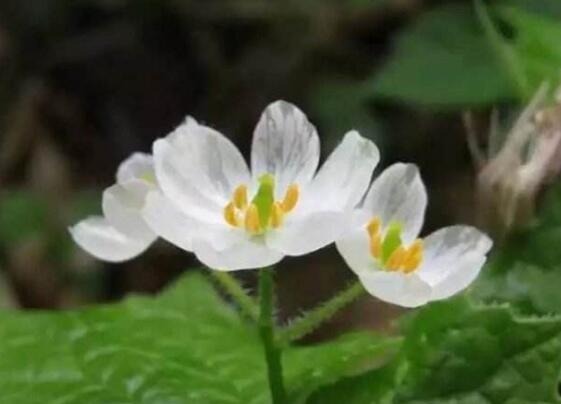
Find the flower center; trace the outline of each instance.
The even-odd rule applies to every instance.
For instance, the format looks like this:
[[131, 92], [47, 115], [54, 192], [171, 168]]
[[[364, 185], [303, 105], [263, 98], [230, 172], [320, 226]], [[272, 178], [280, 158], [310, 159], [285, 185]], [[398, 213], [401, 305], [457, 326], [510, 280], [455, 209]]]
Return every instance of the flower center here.
[[282, 200], [276, 201], [274, 197], [275, 181], [273, 176], [269, 174], [264, 174], [259, 179], [259, 187], [251, 202], [248, 202], [248, 187], [244, 184], [240, 185], [234, 190], [231, 201], [224, 207], [223, 214], [225, 221], [230, 225], [234, 227], [244, 228], [250, 235], [258, 235], [270, 228], [276, 229], [282, 225], [284, 220], [285, 215], [294, 209], [299, 199], [299, 190], [298, 185], [292, 184], [288, 187]]
[[144, 181], [150, 184], [151, 185], [156, 185], [157, 181], [154, 172], [150, 171], [146, 171], [148, 172], [143, 173], [139, 178]]
[[379, 217], [373, 217], [367, 225], [367, 230], [369, 237], [370, 254], [380, 263], [380, 265], [388, 271], [396, 271], [406, 273], [410, 273], [416, 270], [420, 264], [423, 258], [423, 243], [421, 239], [417, 239], [408, 246], [404, 246], [401, 239], [402, 225], [398, 222], [391, 222], [388, 226], [384, 236], [382, 233], [382, 223]]

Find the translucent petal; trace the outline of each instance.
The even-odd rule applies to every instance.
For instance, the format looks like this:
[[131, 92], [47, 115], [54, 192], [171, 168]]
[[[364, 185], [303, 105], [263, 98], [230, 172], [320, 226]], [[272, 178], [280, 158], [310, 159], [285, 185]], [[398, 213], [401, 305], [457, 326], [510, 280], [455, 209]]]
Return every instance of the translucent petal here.
[[[485, 259], [485, 256], [492, 247], [492, 242], [489, 237], [474, 227], [458, 225], [444, 228], [433, 233], [424, 239], [424, 257], [421, 266], [418, 270], [419, 276], [431, 285], [435, 287], [461, 268], [462, 271], [468, 271], [475, 270], [478, 272], [481, 266], [479, 262], [481, 258]], [[471, 279], [471, 275], [466, 274], [467, 278], [456, 275], [452, 279], [462, 278], [463, 283], [466, 279]]]
[[155, 239], [155, 237], [150, 240], [144, 239], [137, 239], [126, 235], [118, 231], [112, 226], [102, 217], [89, 217], [69, 229], [73, 239], [79, 246], [92, 255], [101, 260], [112, 262], [121, 262], [131, 259], [145, 251]]
[[463, 258], [460, 262], [457, 263], [444, 279], [443, 279], [437, 284], [433, 286], [431, 300], [441, 300], [452, 296], [468, 287], [478, 276], [486, 260], [486, 257], [478, 254], [473, 254]]
[[353, 231], [347, 234], [336, 242], [337, 249], [351, 270], [358, 275], [367, 272], [372, 272], [380, 270], [370, 253], [369, 240], [368, 234], [364, 228], [355, 228]]
[[386, 226], [393, 221], [399, 221], [403, 226], [402, 238], [405, 243], [409, 243], [417, 237], [422, 227], [427, 203], [427, 195], [417, 167], [412, 164], [397, 163], [384, 170], [372, 185], [365, 198], [363, 209], [370, 212], [372, 216], [378, 216]]
[[277, 230], [270, 230], [266, 236], [266, 242], [271, 248], [282, 252], [287, 255], [296, 256], [303, 255], [314, 251], [333, 243], [343, 232], [347, 216], [340, 212], [316, 212], [288, 221]]
[[121, 185], [131, 180], [137, 180], [142, 179], [146, 181], [153, 179], [154, 169], [153, 159], [151, 155], [144, 153], [138, 153], [134, 153], [123, 162], [120, 165], [117, 171], [117, 183]]
[[359, 132], [351, 131], [345, 135], [344, 139], [331, 154], [322, 166], [306, 191], [303, 202], [312, 210], [341, 210], [355, 207], [362, 199], [370, 183], [373, 171], [379, 160], [379, 151], [375, 144], [369, 140], [360, 136]]
[[431, 297], [431, 287], [414, 273], [406, 275], [399, 272], [371, 271], [360, 274], [359, 278], [368, 292], [372, 295], [383, 301], [405, 307], [416, 307], [428, 303]]
[[142, 212], [144, 219], [151, 229], [160, 237], [184, 250], [188, 251], [192, 250], [192, 237], [201, 223], [187, 216], [181, 211], [159, 191], [149, 193], [145, 206]]
[[195, 239], [193, 243], [194, 252], [199, 260], [209, 268], [222, 271], [229, 271], [261, 268], [273, 265], [277, 263], [283, 258], [283, 254], [268, 248], [262, 240], [245, 238], [236, 244], [229, 247], [223, 250], [218, 250], [207, 241], [203, 239]]
[[138, 181], [134, 180], [127, 183], [127, 188], [121, 185], [114, 185], [104, 191], [102, 204], [104, 215], [108, 222], [120, 232], [135, 239], [150, 240], [154, 238], [154, 234], [145, 222], [141, 214], [141, 209], [143, 208], [146, 196], [146, 186]]
[[251, 155], [252, 172], [254, 179], [258, 179], [262, 174], [268, 173], [274, 175], [276, 182], [276, 195], [283, 195], [288, 185], [295, 183], [301, 185], [310, 181], [318, 166], [320, 150], [319, 145], [319, 138], [315, 128], [308, 120], [304, 113], [292, 104], [282, 101], [278, 101], [269, 105], [263, 113], [256, 127], [254, 134]]
[[205, 221], [218, 223], [222, 221], [222, 209], [231, 197], [235, 188], [241, 184], [247, 184], [250, 180], [248, 168], [241, 154], [229, 140], [219, 133], [207, 127], [194, 123], [194, 120], [189, 120], [165, 139], [161, 139], [155, 142], [153, 146], [156, 175], [159, 185], [166, 196], [189, 214], [199, 217]]

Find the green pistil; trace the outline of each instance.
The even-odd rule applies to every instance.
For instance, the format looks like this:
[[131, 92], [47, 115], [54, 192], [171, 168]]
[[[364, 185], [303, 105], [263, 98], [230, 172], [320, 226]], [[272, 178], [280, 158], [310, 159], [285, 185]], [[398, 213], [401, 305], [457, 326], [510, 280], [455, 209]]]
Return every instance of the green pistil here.
[[272, 210], [272, 206], [274, 202], [274, 192], [275, 184], [274, 177], [270, 174], [264, 174], [258, 179], [259, 183], [259, 187], [257, 192], [255, 196], [252, 201], [256, 206], [259, 214], [259, 218], [260, 222], [262, 228], [265, 229], [268, 225]]
[[402, 244], [401, 236], [402, 228], [401, 224], [397, 222], [391, 222], [388, 227], [386, 234], [382, 242], [381, 251], [381, 260], [384, 265], [395, 250], [399, 248]]
[[146, 172], [140, 176], [140, 180], [141, 179], [151, 184], [155, 185], [156, 183], [156, 178], [154, 173], [152, 172]]

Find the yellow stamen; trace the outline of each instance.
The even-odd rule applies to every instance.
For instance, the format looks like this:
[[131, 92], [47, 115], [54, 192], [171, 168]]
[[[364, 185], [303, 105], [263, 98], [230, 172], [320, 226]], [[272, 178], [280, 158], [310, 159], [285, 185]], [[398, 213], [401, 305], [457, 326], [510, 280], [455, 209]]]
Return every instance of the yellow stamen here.
[[421, 239], [416, 239], [411, 245], [408, 249], [402, 263], [403, 272], [408, 273], [414, 271], [418, 267], [421, 262], [423, 258], [423, 244]]
[[379, 258], [381, 253], [381, 238], [379, 234], [375, 234], [370, 237], [370, 243], [369, 243], [371, 255], [375, 258]]
[[240, 185], [234, 190], [233, 197], [233, 201], [235, 205], [236, 208], [240, 209], [244, 209], [247, 205], [248, 200], [247, 197], [247, 186], [245, 185]]
[[240, 223], [239, 222], [237, 215], [236, 209], [233, 202], [229, 202], [224, 209], [223, 213], [225, 221], [229, 224], [234, 227], [238, 227]]
[[387, 262], [386, 263], [386, 268], [390, 271], [397, 271], [402, 265], [407, 253], [404, 247], [400, 246], [391, 254]]
[[259, 214], [258, 209], [256, 205], [252, 203], [252, 204], [247, 207], [245, 218], [245, 229], [251, 234], [256, 234], [260, 232], [261, 228], [259, 218]]
[[270, 219], [270, 223], [272, 227], [276, 229], [277, 228], [281, 226], [284, 220], [284, 212], [280, 204], [281, 203], [276, 202], [278, 203], [273, 204]]
[[299, 197], [299, 188], [297, 184], [291, 184], [287, 189], [283, 200], [281, 203], [282, 210], [287, 213], [294, 209], [298, 201]]
[[377, 217], [373, 217], [375, 218], [371, 219], [369, 223], [368, 222], [367, 230], [371, 238], [372, 237], [373, 237], [379, 233], [381, 225], [381, 219]]

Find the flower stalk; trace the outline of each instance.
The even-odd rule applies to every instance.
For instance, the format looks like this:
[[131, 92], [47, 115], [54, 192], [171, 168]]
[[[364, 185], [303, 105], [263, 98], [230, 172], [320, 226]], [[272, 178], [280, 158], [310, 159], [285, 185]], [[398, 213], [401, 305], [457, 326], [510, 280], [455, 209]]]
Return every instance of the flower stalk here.
[[279, 346], [287, 346], [293, 341], [297, 340], [309, 334], [320, 326], [321, 324], [330, 319], [339, 311], [346, 306], [354, 301], [366, 292], [360, 281], [354, 281], [352, 284], [329, 300], [320, 305], [316, 308], [297, 319], [290, 325], [279, 333], [277, 341]]
[[210, 271], [210, 274], [215, 281], [233, 300], [239, 308], [242, 315], [251, 320], [257, 322], [259, 319], [259, 307], [255, 300], [250, 296], [246, 292], [235, 277], [226, 272], [218, 271]]
[[267, 367], [268, 378], [272, 401], [273, 404], [282, 404], [286, 402], [286, 394], [283, 381], [281, 355], [281, 351], [275, 342], [274, 308], [273, 305], [274, 301], [273, 290], [273, 275], [270, 268], [260, 270], [259, 284], [260, 302], [259, 333], [264, 350]]

